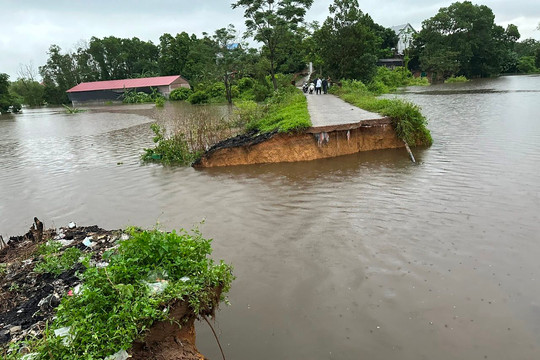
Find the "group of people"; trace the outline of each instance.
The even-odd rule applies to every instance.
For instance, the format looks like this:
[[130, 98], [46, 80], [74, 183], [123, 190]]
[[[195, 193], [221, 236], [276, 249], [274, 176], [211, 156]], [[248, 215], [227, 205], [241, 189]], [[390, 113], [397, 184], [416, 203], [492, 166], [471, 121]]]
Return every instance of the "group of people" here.
[[314, 91], [316, 95], [317, 94], [323, 94], [321, 93], [327, 94], [330, 83], [330, 78], [324, 78], [318, 77], [315, 79], [310, 83], [304, 83], [303, 88], [304, 93], [310, 92], [308, 93], [312, 95]]

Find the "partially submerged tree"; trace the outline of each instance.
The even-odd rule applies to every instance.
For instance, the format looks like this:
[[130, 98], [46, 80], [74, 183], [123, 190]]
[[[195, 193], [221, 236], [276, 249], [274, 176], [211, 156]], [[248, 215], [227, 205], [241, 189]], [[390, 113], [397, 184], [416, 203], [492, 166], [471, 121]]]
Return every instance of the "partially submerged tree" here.
[[247, 28], [246, 36], [253, 35], [255, 40], [263, 43], [267, 49], [270, 66], [270, 74], [274, 89], [277, 90], [277, 82], [275, 76], [275, 69], [278, 45], [285, 41], [289, 31], [293, 31], [297, 29], [299, 23], [303, 22], [306, 11], [311, 7], [313, 0], [238, 0], [231, 5], [233, 9], [240, 7], [244, 8], [245, 23]]
[[0, 73], [0, 114], [12, 112], [15, 113], [19, 111], [21, 107], [17, 100], [14, 96], [12, 96], [9, 90], [10, 86], [9, 75], [4, 73]]
[[422, 29], [418, 34], [415, 44], [421, 66], [424, 70], [436, 72], [440, 78], [452, 75], [464, 75], [469, 78], [476, 77], [484, 77], [499, 74], [504, 64], [506, 55], [511, 46], [519, 37], [519, 33], [514, 25], [509, 25], [506, 31], [494, 23], [495, 16], [490, 8], [484, 5], [475, 5], [468, 1], [454, 3], [447, 7], [442, 7], [435, 16], [423, 22]]

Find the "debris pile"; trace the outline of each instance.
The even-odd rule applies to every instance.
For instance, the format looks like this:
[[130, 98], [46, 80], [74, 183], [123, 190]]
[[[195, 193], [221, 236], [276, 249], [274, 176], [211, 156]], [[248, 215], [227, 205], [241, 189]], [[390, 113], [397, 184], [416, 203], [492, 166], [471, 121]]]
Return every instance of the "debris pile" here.
[[54, 315], [54, 310], [60, 303], [61, 298], [73, 293], [80, 283], [78, 274], [84, 271], [85, 267], [79, 263], [57, 275], [48, 272], [36, 271], [36, 266], [43, 257], [38, 250], [40, 246], [46, 243], [47, 239], [53, 239], [63, 244], [60, 253], [70, 248], [78, 248], [83, 253], [91, 253], [91, 261], [101, 265], [105, 263], [101, 257], [105, 251], [117, 246], [117, 241], [124, 235], [121, 230], [109, 231], [102, 229], [97, 226], [77, 227], [71, 222], [68, 227], [56, 229], [43, 230], [43, 224], [35, 217], [34, 223], [28, 232], [22, 236], [12, 236], [0, 251], [0, 346], [21, 340], [29, 336], [39, 336], [45, 327], [47, 321], [51, 321]]

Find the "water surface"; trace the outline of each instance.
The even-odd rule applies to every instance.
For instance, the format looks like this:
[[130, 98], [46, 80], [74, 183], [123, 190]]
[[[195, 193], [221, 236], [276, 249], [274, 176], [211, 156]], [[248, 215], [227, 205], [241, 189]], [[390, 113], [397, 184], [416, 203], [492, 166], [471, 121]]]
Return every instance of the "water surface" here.
[[[153, 226], [158, 222], [163, 229], [195, 226], [205, 219], [203, 234], [214, 239], [214, 256], [233, 264], [236, 277], [230, 295], [231, 306], [222, 306], [215, 325], [228, 359], [540, 359], [540, 124], [540, 76], [520, 76], [428, 87], [413, 87], [396, 96], [418, 103], [428, 118], [435, 144], [429, 149], [413, 149], [419, 164], [412, 165], [404, 149], [371, 152], [309, 162], [245, 166], [200, 170], [139, 164], [139, 152], [153, 144], [149, 125], [153, 120], [163, 121], [185, 110], [170, 106], [163, 110], [148, 108], [93, 111], [70, 116], [57, 109], [26, 110], [22, 115], [0, 117], [0, 233], [5, 236], [24, 233], [36, 215], [48, 226], [63, 226], [70, 221], [112, 229], [128, 225]], [[221, 357], [207, 324], [198, 325], [199, 350], [214, 360]]]

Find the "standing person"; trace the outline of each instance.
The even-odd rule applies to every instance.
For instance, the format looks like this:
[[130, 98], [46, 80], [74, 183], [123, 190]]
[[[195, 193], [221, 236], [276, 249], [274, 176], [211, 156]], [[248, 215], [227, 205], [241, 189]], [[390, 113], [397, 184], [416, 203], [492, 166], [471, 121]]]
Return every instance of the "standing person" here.
[[316, 94], [321, 94], [322, 80], [319, 78], [317, 78], [316, 81]]
[[326, 78], [323, 78], [322, 83], [322, 89], [324, 94], [327, 94], [328, 86], [328, 82]]

